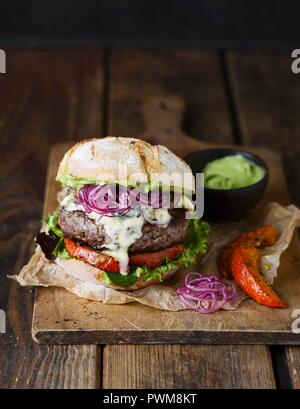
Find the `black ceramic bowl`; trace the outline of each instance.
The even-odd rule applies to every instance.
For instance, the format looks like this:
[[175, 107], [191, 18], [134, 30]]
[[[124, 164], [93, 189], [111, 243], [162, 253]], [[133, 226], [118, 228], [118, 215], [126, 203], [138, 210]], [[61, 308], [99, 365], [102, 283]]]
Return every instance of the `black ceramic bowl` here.
[[226, 156], [239, 154], [265, 169], [265, 175], [262, 180], [252, 185], [241, 188], [227, 190], [223, 190], [208, 188], [204, 187], [204, 219], [213, 222], [222, 222], [237, 221], [244, 217], [247, 213], [257, 205], [261, 199], [265, 191], [268, 181], [268, 169], [266, 163], [259, 157], [251, 153], [241, 150], [226, 148], [217, 148], [198, 151], [187, 156], [185, 160], [190, 166], [194, 174], [203, 172], [205, 165], [213, 160], [222, 158]]

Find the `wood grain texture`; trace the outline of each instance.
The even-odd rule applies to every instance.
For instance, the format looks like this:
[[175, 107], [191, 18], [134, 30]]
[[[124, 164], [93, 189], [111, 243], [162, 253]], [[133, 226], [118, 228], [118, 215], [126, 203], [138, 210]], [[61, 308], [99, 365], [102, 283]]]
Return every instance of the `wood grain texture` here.
[[291, 58], [287, 55], [272, 55], [237, 53], [229, 53], [227, 58], [229, 77], [232, 87], [238, 122], [243, 143], [255, 146], [262, 146], [275, 149], [281, 154], [287, 180], [293, 201], [300, 206], [300, 174], [299, 170], [300, 152], [300, 117], [299, 113], [300, 97], [300, 88], [299, 75], [294, 74], [291, 70]]
[[232, 130], [228, 110], [223, 79], [217, 53], [192, 50], [155, 51], [149, 50], [117, 50], [112, 52], [110, 67], [111, 82], [109, 92], [110, 99], [109, 112], [109, 124], [108, 128], [110, 134], [127, 136], [138, 136], [145, 132], [145, 119], [142, 112], [143, 107], [142, 103], [145, 97], [158, 96], [173, 94], [181, 96], [187, 103], [184, 127], [188, 133], [194, 137], [209, 141], [232, 142]]
[[300, 148], [299, 130], [300, 126], [299, 108], [300, 100], [300, 88], [299, 77], [291, 71], [291, 59], [289, 55], [271, 55], [239, 53], [229, 53], [227, 59], [231, 84], [241, 130], [244, 143], [259, 146], [265, 146], [290, 151]]
[[[230, 53], [227, 58], [229, 76], [242, 140], [245, 144], [258, 145], [275, 149], [281, 154], [285, 172], [286, 181], [290, 191], [290, 197], [295, 204], [300, 206], [300, 172], [299, 168], [300, 152], [300, 118], [299, 114], [300, 96], [300, 87], [299, 76], [292, 73], [291, 68], [291, 60], [289, 56], [234, 53]], [[287, 347], [285, 357], [277, 350], [277, 368], [279, 377], [284, 379], [284, 385], [289, 383], [285, 373], [285, 365], [287, 360], [290, 373], [290, 380], [292, 385], [299, 388], [300, 382], [300, 347]], [[276, 348], [273, 352], [276, 356]]]
[[275, 383], [269, 351], [267, 347], [243, 345], [239, 346], [227, 346], [161, 345], [144, 346], [140, 345], [105, 347], [104, 362], [104, 369], [103, 388], [130, 388], [242, 388], [275, 388]]
[[5, 277], [9, 274], [15, 274], [28, 260], [34, 236], [39, 229], [42, 211], [46, 169], [49, 147], [54, 142], [63, 139], [76, 139], [102, 133], [102, 56], [100, 51], [23, 51], [7, 50], [8, 74], [0, 76], [0, 110], [1, 114], [0, 127], [1, 136], [0, 140], [1, 158], [0, 166], [1, 186], [0, 204], [1, 214], [1, 234], [0, 257], [1, 267], [0, 290], [0, 306], [7, 314], [7, 333], [0, 336], [0, 387], [40, 387], [44, 386], [67, 387], [95, 386], [98, 382], [98, 378], [92, 368], [97, 359], [95, 347], [40, 347], [31, 341], [31, 324], [34, 293], [32, 289], [23, 288]]
[[[225, 95], [225, 89], [218, 58], [215, 54], [190, 50], [162, 52], [148, 51], [120, 50], [113, 53], [111, 60], [111, 82], [109, 91], [109, 132], [117, 134], [137, 135], [146, 131], [141, 112], [142, 108], [141, 103], [143, 97], [176, 93], [187, 101], [185, 129], [192, 136], [211, 141], [233, 142], [232, 125], [229, 117], [228, 102]], [[104, 358], [103, 383], [104, 387], [121, 387], [125, 384], [136, 387], [179, 387], [187, 388], [195, 385], [209, 388], [230, 386], [237, 387], [242, 384], [246, 387], [252, 386], [248, 379], [256, 376], [256, 368], [263, 367], [268, 376], [260, 379], [271, 379], [270, 384], [274, 385], [272, 366], [267, 348], [263, 346], [249, 347], [249, 358], [243, 360], [243, 367], [252, 367], [246, 375], [244, 368], [235, 379], [231, 375], [234, 368], [225, 365], [226, 370], [218, 372], [218, 378], [215, 369], [219, 367], [225, 355], [235, 362], [242, 358], [244, 350], [242, 346], [184, 346], [166, 345], [148, 346], [144, 345], [136, 346], [109, 345], [104, 348]], [[198, 359], [201, 355], [203, 364], [199, 366]], [[179, 351], [186, 351], [182, 355]]]
[[19, 363], [18, 370], [16, 377], [10, 387], [37, 389], [76, 389], [80, 388], [89, 389], [99, 388], [101, 372], [100, 351], [97, 346], [85, 345], [80, 346], [58, 345], [56, 346], [44, 346], [37, 348], [34, 354], [26, 357]]
[[300, 389], [300, 348], [298, 347], [286, 347], [286, 355], [290, 376], [292, 388]]

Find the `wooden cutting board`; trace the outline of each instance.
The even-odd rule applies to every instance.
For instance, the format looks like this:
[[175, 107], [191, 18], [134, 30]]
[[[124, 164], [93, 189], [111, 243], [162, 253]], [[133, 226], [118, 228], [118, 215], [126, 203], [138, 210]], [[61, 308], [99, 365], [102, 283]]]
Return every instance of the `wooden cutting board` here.
[[[274, 288], [280, 288], [280, 293], [289, 306], [286, 310], [276, 310], [261, 306], [250, 300], [245, 301], [236, 311], [222, 311], [209, 315], [204, 315], [190, 311], [170, 312], [159, 310], [136, 303], [121, 305], [105, 305], [100, 302], [95, 302], [82, 299], [60, 288], [37, 288], [33, 317], [32, 330], [33, 338], [40, 343], [65, 344], [87, 344], [91, 343], [102, 344], [129, 343], [217, 343], [300, 344], [300, 334], [292, 334], [291, 327], [295, 319], [292, 315], [293, 311], [300, 308], [300, 264], [299, 243], [295, 234], [292, 244], [282, 257], [278, 276]], [[185, 103], [178, 97], [167, 98], [152, 98], [144, 102], [144, 114], [148, 130], [140, 137], [152, 143], [159, 143], [167, 146], [182, 158], [190, 152], [217, 145], [205, 143], [187, 136], [180, 128]], [[280, 157], [275, 153], [261, 149], [246, 148], [250, 151], [262, 156], [270, 168], [270, 181], [264, 201], [275, 200], [285, 205], [290, 203]], [[54, 145], [50, 154], [44, 211], [45, 215], [57, 207], [56, 196], [59, 186], [54, 180], [60, 160], [72, 143]]]

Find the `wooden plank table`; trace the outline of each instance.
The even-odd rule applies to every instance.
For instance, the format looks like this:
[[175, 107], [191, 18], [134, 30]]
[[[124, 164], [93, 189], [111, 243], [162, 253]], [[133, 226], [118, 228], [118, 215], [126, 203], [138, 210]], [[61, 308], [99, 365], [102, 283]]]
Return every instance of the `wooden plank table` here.
[[95, 50], [25, 51], [12, 50], [7, 52], [8, 74], [0, 76], [0, 139], [2, 159], [0, 164], [1, 186], [0, 307], [7, 313], [7, 334], [0, 334], [0, 387], [67, 388], [131, 387], [236, 388], [269, 388], [300, 387], [300, 349], [296, 347], [270, 347], [262, 345], [172, 345], [42, 346], [35, 344], [31, 338], [31, 326], [33, 291], [19, 286], [4, 277], [8, 274], [15, 274], [29, 257], [32, 239], [38, 230], [42, 209], [47, 159], [50, 145], [62, 141], [109, 134], [135, 136], [144, 132], [141, 102], [146, 95], [179, 94], [188, 102], [185, 129], [196, 138], [212, 141], [243, 143], [275, 148], [284, 155], [286, 173], [294, 202], [300, 205], [298, 161], [300, 156], [299, 121], [300, 84], [296, 75], [291, 74], [289, 57], [239, 54], [235, 53], [221, 54], [212, 51], [186, 50], [161, 51], [145, 50]]

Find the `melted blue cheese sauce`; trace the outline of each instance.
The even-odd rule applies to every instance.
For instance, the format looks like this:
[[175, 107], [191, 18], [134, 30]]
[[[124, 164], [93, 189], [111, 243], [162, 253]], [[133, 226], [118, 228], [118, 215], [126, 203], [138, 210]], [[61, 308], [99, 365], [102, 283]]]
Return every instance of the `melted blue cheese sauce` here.
[[[120, 272], [123, 276], [128, 274], [128, 265], [129, 261], [128, 250], [131, 245], [137, 240], [142, 237], [142, 228], [145, 221], [157, 225], [162, 228], [167, 227], [171, 220], [171, 216], [167, 209], [154, 209], [150, 207], [143, 207], [142, 211], [139, 209], [133, 209], [125, 215], [121, 216], [107, 217], [95, 212], [86, 213], [88, 217], [92, 219], [97, 223], [101, 223], [104, 227], [107, 238], [106, 246], [108, 248], [102, 252], [113, 257], [119, 262], [120, 268]], [[61, 207], [63, 207], [68, 211], [85, 211], [83, 206], [75, 201], [77, 200], [72, 192], [71, 194], [65, 197], [61, 203]]]
[[142, 209], [144, 219], [150, 223], [158, 225], [161, 227], [167, 227], [171, 220], [171, 216], [168, 211], [168, 210], [163, 208], [161, 209], [155, 209], [150, 207], [146, 207]]
[[102, 216], [101, 223], [103, 224], [106, 234], [110, 241], [105, 246], [109, 249], [102, 251], [106, 254], [110, 255], [118, 261], [120, 266], [120, 272], [123, 276], [128, 274], [128, 264], [129, 260], [128, 251], [129, 247], [137, 240], [142, 237], [142, 227], [144, 223], [144, 219], [142, 215], [135, 217], [120, 216], [110, 217]]
[[66, 210], [71, 212], [74, 211], [84, 211], [84, 207], [76, 201], [76, 198], [74, 194], [75, 193], [71, 193], [65, 197], [64, 198], [60, 203], [60, 207], [64, 207]]

